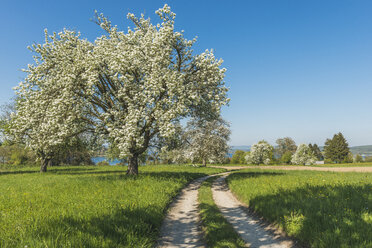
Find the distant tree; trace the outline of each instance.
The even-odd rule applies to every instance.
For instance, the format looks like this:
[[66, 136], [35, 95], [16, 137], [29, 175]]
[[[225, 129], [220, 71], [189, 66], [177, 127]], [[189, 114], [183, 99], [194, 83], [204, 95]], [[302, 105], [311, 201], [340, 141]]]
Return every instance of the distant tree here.
[[367, 156], [364, 158], [364, 162], [370, 162], [368, 163], [372, 162], [372, 156]]
[[354, 154], [353, 156], [352, 152], [349, 152], [347, 156], [346, 156], [342, 162], [343, 163], [353, 163], [354, 159]]
[[201, 161], [204, 167], [208, 163], [216, 163], [224, 161], [230, 148], [227, 143], [229, 141], [230, 133], [229, 124], [220, 117], [212, 120], [192, 118], [188, 123], [183, 135], [183, 145], [174, 152], [179, 155], [179, 159], [188, 160], [194, 162]]
[[264, 140], [262, 140], [255, 144], [251, 147], [250, 154], [246, 155], [245, 160], [246, 158], [247, 163], [259, 165], [260, 164], [269, 164], [271, 161], [273, 156], [273, 152], [274, 148], [269, 143]]
[[324, 157], [317, 144], [312, 145], [310, 142], [309, 147], [313, 152], [313, 153], [318, 161], [324, 160]]
[[308, 145], [304, 144], [300, 144], [302, 145], [299, 145], [296, 151], [291, 160], [292, 164], [301, 165], [314, 164], [316, 160], [316, 158], [313, 153], [313, 152]]
[[347, 141], [344, 137], [341, 132], [339, 133], [334, 135], [332, 139], [327, 139], [325, 143], [324, 152], [324, 157], [336, 163], [340, 163], [346, 160], [350, 152]]
[[246, 152], [245, 152], [241, 150], [236, 150], [233, 155], [231, 159], [231, 163], [234, 164], [244, 164], [245, 162], [245, 156], [247, 155]]
[[354, 163], [359, 163], [363, 162], [363, 158], [360, 154], [356, 154], [353, 160]]
[[276, 154], [280, 157], [281, 157], [287, 152], [291, 152], [291, 154], [294, 154], [297, 148], [296, 144], [293, 139], [289, 137], [284, 137], [286, 138], [280, 138], [276, 140], [277, 147], [275, 149]]
[[280, 162], [286, 164], [290, 164], [292, 159], [293, 154], [291, 153], [293, 152], [287, 151], [282, 155], [282, 156], [280, 160]]
[[7, 134], [9, 131], [9, 122], [11, 118], [11, 114], [15, 112], [15, 106], [16, 102], [13, 98], [9, 103], [6, 103], [0, 106], [0, 142], [3, 143], [7, 140]]
[[11, 150], [9, 146], [2, 144], [0, 146], [0, 161], [3, 165], [4, 164], [10, 160], [11, 154]]

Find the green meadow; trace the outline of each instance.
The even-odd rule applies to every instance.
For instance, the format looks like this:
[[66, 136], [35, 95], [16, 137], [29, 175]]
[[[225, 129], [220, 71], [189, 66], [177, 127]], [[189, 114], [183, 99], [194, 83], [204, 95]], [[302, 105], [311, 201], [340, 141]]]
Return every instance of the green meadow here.
[[295, 238], [307, 246], [314, 247], [372, 247], [372, 173], [349, 173], [302, 171], [272, 171], [252, 169], [234, 173], [228, 177], [228, 185], [235, 195], [257, 213], [270, 222], [274, 222], [290, 236]]
[[38, 168], [27, 168], [19, 170], [0, 170], [0, 247], [146, 247], [152, 247], [158, 237], [160, 227], [168, 205], [181, 189], [194, 178], [225, 171], [223, 169], [213, 168], [195, 168], [188, 166], [146, 166], [140, 167], [140, 176], [125, 176], [126, 167], [113, 166], [109, 167], [79, 167], [53, 167], [46, 173], [42, 174], [38, 173]]

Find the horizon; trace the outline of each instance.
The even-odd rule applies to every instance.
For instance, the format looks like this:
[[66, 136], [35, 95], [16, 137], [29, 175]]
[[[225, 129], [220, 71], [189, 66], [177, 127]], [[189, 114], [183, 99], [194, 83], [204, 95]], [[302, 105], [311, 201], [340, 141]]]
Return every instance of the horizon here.
[[266, 140], [271, 144], [275, 144], [275, 140], [282, 137], [290, 137], [298, 144], [315, 143], [322, 146], [327, 138], [332, 138], [335, 133], [342, 132], [351, 147], [372, 144], [372, 117], [367, 113], [372, 107], [371, 95], [372, 89], [372, 15], [372, 1], [323, 1], [299, 2], [289, 0], [283, 1], [236, 1], [230, 4], [220, 1], [192, 1], [182, 2], [173, 0], [167, 1], [114, 1], [107, 3], [96, 1], [63, 1], [63, 2], [25, 1], [5, 1], [2, 6], [5, 21], [0, 24], [4, 37], [0, 41], [0, 51], [3, 57], [0, 61], [1, 84], [0, 105], [9, 102], [14, 95], [12, 88], [18, 85], [25, 75], [20, 70], [33, 62], [32, 54], [26, 47], [34, 42], [42, 43], [44, 39], [43, 29], [47, 28], [49, 32], [58, 32], [65, 28], [80, 31], [83, 37], [91, 41], [102, 35], [102, 31], [89, 19], [93, 18], [95, 9], [109, 18], [114, 25], [125, 31], [130, 22], [126, 18], [126, 14], [131, 11], [137, 15], [144, 12], [155, 24], [159, 21], [154, 12], [167, 3], [177, 15], [175, 24], [178, 31], [184, 30], [187, 38], [198, 36], [194, 52], [199, 53], [207, 49], [213, 49], [217, 58], [224, 59], [223, 67], [227, 68], [225, 81], [230, 90], [228, 94], [231, 99], [230, 105], [222, 109], [222, 115], [231, 125], [232, 134], [230, 143], [239, 146], [256, 143], [260, 140]]

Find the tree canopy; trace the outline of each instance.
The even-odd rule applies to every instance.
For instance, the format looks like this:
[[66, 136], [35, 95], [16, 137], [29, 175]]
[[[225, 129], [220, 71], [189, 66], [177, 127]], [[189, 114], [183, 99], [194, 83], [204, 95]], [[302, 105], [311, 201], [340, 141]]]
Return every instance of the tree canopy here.
[[310, 165], [315, 163], [316, 159], [315, 155], [314, 155], [312, 150], [308, 145], [304, 144], [300, 144], [297, 148], [296, 152], [295, 153], [292, 157], [291, 163], [293, 164], [300, 165]]
[[313, 144], [313, 146], [311, 143], [308, 145], [309, 147], [313, 152], [313, 153], [317, 160], [322, 161], [320, 160], [324, 160], [324, 157], [320, 149], [317, 144]]
[[256, 165], [263, 164], [269, 164], [271, 161], [273, 156], [273, 152], [274, 148], [267, 142], [265, 140], [261, 140], [263, 141], [260, 141], [256, 144], [252, 145], [250, 152], [246, 157], [246, 159], [247, 163], [256, 164]]
[[221, 118], [217, 118], [212, 120], [198, 119], [192, 118], [187, 124], [182, 136], [182, 145], [174, 151], [172, 151], [175, 160], [182, 161], [201, 162], [204, 167], [208, 163], [215, 163], [224, 161], [230, 148], [227, 143], [230, 137], [230, 133], [229, 124]]
[[285, 138], [280, 138], [276, 140], [277, 147], [275, 148], [275, 152], [277, 153], [279, 157], [281, 157], [287, 152], [289, 152], [293, 154], [295, 153], [297, 148], [296, 144], [292, 138], [288, 137], [283, 137]]
[[336, 163], [340, 163], [345, 160], [348, 156], [350, 152], [347, 141], [346, 140], [341, 132], [338, 132], [340, 133], [334, 135], [332, 139], [327, 139], [325, 143], [324, 152], [325, 158], [330, 160]]
[[45, 44], [33, 44], [30, 49], [35, 53], [35, 63], [26, 68], [27, 78], [15, 89], [19, 99], [16, 113], [11, 120], [11, 134], [16, 139], [21, 140], [34, 150], [42, 161], [41, 171], [46, 171], [46, 165], [59, 145], [67, 142], [76, 135], [87, 132], [100, 136], [108, 143], [113, 145], [119, 149], [121, 158], [128, 157], [128, 174], [138, 174], [138, 156], [147, 150], [150, 142], [155, 136], [170, 137], [175, 133], [175, 128], [180, 119], [192, 116], [200, 116], [209, 117], [218, 116], [221, 106], [228, 102], [226, 95], [227, 89], [224, 84], [225, 69], [221, 68], [222, 60], [217, 60], [211, 50], [194, 56], [192, 48], [197, 39], [187, 40], [182, 32], [177, 32], [174, 27], [175, 17], [169, 6], [165, 6], [156, 12], [163, 23], [154, 25], [142, 15], [138, 18], [129, 12], [128, 17], [134, 24], [134, 29], [129, 28], [127, 32], [121, 31], [101, 14], [96, 16], [96, 22], [106, 33], [92, 42], [82, 38], [80, 33], [68, 30], [50, 35], [45, 30]]

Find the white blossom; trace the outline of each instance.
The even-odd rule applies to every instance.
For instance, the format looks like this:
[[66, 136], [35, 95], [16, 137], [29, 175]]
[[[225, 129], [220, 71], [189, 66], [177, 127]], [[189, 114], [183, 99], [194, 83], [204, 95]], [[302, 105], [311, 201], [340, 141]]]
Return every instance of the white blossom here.
[[301, 165], [311, 165], [315, 163], [316, 159], [316, 158], [309, 146], [305, 144], [300, 144], [297, 148], [296, 152], [295, 153], [292, 158], [291, 162], [292, 164]]
[[269, 164], [273, 155], [273, 147], [267, 142], [263, 140], [261, 141], [260, 141], [256, 144], [252, 145], [250, 152], [245, 158], [248, 164], [257, 164], [255, 165], [264, 164]]
[[52, 154], [55, 147], [77, 134], [83, 132], [93, 132], [105, 138], [107, 142], [114, 143], [120, 150], [120, 157], [139, 155], [147, 149], [149, 141], [156, 135], [168, 137], [174, 133], [176, 123], [183, 117], [208, 115], [212, 113], [219, 113], [221, 106], [228, 102], [226, 95], [227, 89], [224, 85], [225, 68], [221, 68], [222, 61], [215, 58], [213, 52], [208, 50], [198, 55], [192, 54], [192, 47], [197, 39], [189, 40], [185, 39], [182, 32], [175, 32], [174, 27], [175, 15], [167, 5], [156, 12], [162, 20], [161, 24], [154, 25], [147, 19], [128, 13], [128, 17], [136, 27], [125, 32], [121, 31], [101, 14], [96, 16], [96, 22], [108, 33], [91, 42], [81, 38], [79, 33], [67, 30], [51, 35], [45, 30], [45, 44], [35, 44], [30, 48], [35, 54], [35, 63], [26, 69], [27, 76], [16, 89], [19, 100], [17, 104], [17, 111], [12, 120], [12, 133], [15, 138], [22, 139], [34, 150], [44, 154]]

